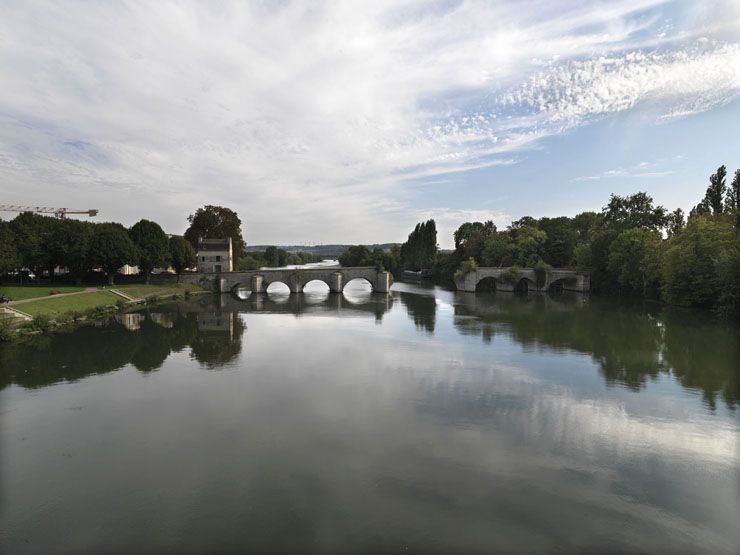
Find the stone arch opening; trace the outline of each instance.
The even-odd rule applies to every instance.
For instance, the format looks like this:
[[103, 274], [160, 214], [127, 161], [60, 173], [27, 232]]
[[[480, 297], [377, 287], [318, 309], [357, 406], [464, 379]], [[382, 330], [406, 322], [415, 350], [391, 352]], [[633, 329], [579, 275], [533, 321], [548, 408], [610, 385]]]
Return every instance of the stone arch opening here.
[[367, 302], [371, 297], [374, 290], [374, 287], [371, 281], [366, 278], [355, 278], [345, 282], [343, 289], [343, 295], [349, 302], [360, 303]]
[[266, 287], [265, 292], [268, 294], [276, 296], [281, 296], [290, 295], [291, 291], [289, 285], [281, 281], [273, 281]]
[[304, 283], [303, 288], [304, 293], [311, 293], [329, 291], [330, 287], [329, 283], [321, 278], [312, 278]]
[[320, 278], [315, 278], [306, 282], [303, 286], [303, 292], [306, 302], [311, 303], [317, 303], [325, 301], [330, 296], [330, 285]]
[[476, 285], [475, 290], [477, 292], [491, 293], [495, 292], [497, 288], [496, 279], [490, 275], [489, 277], [485, 277], [478, 281]]
[[372, 293], [374, 290], [374, 285], [370, 279], [362, 277], [356, 277], [358, 278], [353, 278], [345, 282], [343, 289], [344, 292], [368, 292]]
[[251, 285], [247, 283], [241, 283], [241, 282], [234, 285], [230, 290], [231, 296], [238, 300], [246, 300], [250, 297], [252, 293], [251, 289]]
[[517, 283], [514, 289], [514, 293], [524, 294], [528, 294], [530, 287], [530, 281], [526, 278], [521, 278]]

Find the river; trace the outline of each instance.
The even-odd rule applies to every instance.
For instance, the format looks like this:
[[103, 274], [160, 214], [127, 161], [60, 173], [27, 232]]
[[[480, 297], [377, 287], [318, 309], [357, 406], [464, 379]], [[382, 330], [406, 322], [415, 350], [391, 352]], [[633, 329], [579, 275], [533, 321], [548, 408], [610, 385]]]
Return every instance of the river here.
[[465, 294], [397, 282], [388, 296], [353, 282], [343, 296], [311, 283], [304, 296], [195, 297], [189, 301], [153, 307], [68, 332], [0, 346], [0, 552], [9, 554], [306, 552], [519, 553], [737, 553], [740, 540], [740, 329], [705, 313], [591, 297], [560, 295]]

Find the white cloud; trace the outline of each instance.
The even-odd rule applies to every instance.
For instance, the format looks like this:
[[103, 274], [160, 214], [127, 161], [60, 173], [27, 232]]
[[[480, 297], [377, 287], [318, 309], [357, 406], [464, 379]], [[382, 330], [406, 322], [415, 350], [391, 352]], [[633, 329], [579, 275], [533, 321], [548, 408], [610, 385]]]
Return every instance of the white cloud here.
[[[662, 0], [555, 3], [540, 0], [506, 3], [475, 1], [425, 3], [389, 1], [366, 3], [285, 2], [280, 4], [159, 2], [87, 3], [6, 2], [0, 8], [0, 183], [6, 202], [100, 207], [102, 217], [130, 223], [143, 216], [159, 220], [172, 232], [183, 231], [186, 215], [203, 203], [219, 203], [235, 207], [246, 222], [248, 242], [371, 241], [403, 239], [421, 211], [408, 182], [509, 163], [542, 138], [618, 111], [655, 105], [659, 117], [674, 117], [712, 108], [737, 94], [740, 50], [720, 32], [738, 11], [704, 15], [694, 23], [665, 25], [664, 9], [679, 9]], [[698, 33], [711, 37], [716, 32], [721, 40], [694, 44]], [[469, 214], [488, 212], [476, 205]]]

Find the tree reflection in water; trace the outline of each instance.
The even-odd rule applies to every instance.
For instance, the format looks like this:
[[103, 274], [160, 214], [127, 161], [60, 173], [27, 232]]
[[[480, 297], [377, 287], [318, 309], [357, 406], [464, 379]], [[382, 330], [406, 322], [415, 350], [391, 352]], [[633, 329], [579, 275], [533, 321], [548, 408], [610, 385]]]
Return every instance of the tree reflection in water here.
[[497, 334], [506, 334], [525, 347], [567, 349], [591, 355], [598, 364], [606, 383], [625, 387], [635, 391], [664, 374], [671, 374], [685, 388], [701, 391], [705, 402], [714, 411], [717, 397], [721, 397], [729, 408], [734, 410], [740, 401], [740, 353], [737, 324], [716, 321], [711, 314], [653, 304], [634, 304], [616, 300], [592, 299], [578, 295], [531, 295], [522, 298], [511, 295], [479, 295], [458, 293], [455, 297], [455, 326], [463, 335], [479, 335], [488, 343]]
[[[490, 344], [498, 334], [510, 337], [525, 348], [568, 350], [591, 355], [606, 383], [637, 391], [662, 375], [671, 375], [686, 389], [700, 391], [707, 406], [715, 410], [718, 396], [733, 411], [740, 401], [740, 351], [737, 325], [716, 321], [710, 314], [655, 305], [635, 304], [566, 294], [554, 296], [538, 294], [533, 295], [446, 293], [454, 307], [453, 327], [461, 334], [480, 336]], [[379, 325], [398, 299], [419, 332], [433, 335], [438, 324], [436, 293], [427, 289], [423, 294], [397, 290], [391, 295], [373, 294], [359, 302], [334, 293], [321, 302], [306, 302], [300, 294], [276, 301], [268, 295], [251, 295], [245, 299], [228, 296], [200, 299], [112, 317], [96, 325], [79, 328], [71, 332], [38, 337], [19, 343], [0, 346], [0, 389], [13, 383], [30, 388], [111, 372], [130, 364], [143, 373], [158, 370], [170, 354], [189, 349], [191, 356], [207, 370], [234, 365], [242, 349], [245, 326], [239, 313], [263, 313], [292, 314], [297, 317], [333, 313], [339, 316], [372, 315]]]

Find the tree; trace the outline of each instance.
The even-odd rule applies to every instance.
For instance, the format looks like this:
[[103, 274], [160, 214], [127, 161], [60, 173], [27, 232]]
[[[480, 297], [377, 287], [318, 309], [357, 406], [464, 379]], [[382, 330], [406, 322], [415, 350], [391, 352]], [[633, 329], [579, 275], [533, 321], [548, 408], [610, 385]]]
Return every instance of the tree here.
[[514, 264], [523, 267], [532, 267], [541, 260], [547, 238], [547, 234], [543, 231], [531, 225], [526, 225], [518, 229], [514, 238], [512, 251]]
[[48, 248], [51, 232], [55, 219], [28, 212], [24, 212], [15, 217], [10, 223], [16, 242], [18, 254], [18, 263], [20, 267], [34, 270], [39, 276], [48, 268], [51, 261], [51, 257]]
[[567, 266], [572, 262], [574, 254], [574, 250], [578, 240], [578, 234], [571, 219], [567, 217], [559, 217], [555, 218], [541, 218], [538, 223], [539, 229], [545, 232], [547, 236], [542, 257], [545, 262], [555, 267], [563, 267]]
[[737, 169], [734, 174], [734, 178], [726, 193], [725, 202], [725, 211], [729, 212], [736, 211], [740, 211], [740, 169]]
[[[718, 263], [726, 253], [738, 248], [738, 242], [731, 217], [724, 215], [711, 216], [705, 215], [690, 218], [682, 232], [669, 240], [663, 259], [663, 295], [668, 302], [687, 306], [713, 306], [717, 304], [722, 288], [722, 282]], [[730, 259], [727, 263], [730, 268], [734, 265]]]
[[572, 223], [574, 229], [577, 233], [579, 242], [585, 242], [590, 240], [591, 232], [598, 225], [599, 221], [602, 217], [602, 215], [595, 212], [586, 211], [578, 214], [573, 218]]
[[375, 264], [370, 252], [364, 245], [356, 245], [348, 248], [340, 255], [338, 259], [341, 265], [345, 267], [362, 266], [369, 266]]
[[169, 254], [171, 264], [175, 271], [179, 283], [181, 274], [186, 269], [197, 265], [197, 258], [196, 251], [190, 243], [182, 237], [178, 236], [173, 236], [168, 240]]
[[667, 216], [667, 233], [669, 237], [674, 236], [680, 232], [683, 228], [685, 224], [684, 212], [681, 208], [677, 208]]
[[401, 257], [405, 268], [413, 270], [427, 269], [432, 267], [438, 250], [436, 225], [435, 220], [431, 219], [426, 222], [418, 223], [415, 228], [409, 235], [407, 240], [401, 247]]
[[16, 268], [18, 264], [18, 253], [14, 234], [9, 223], [7, 222], [0, 221], [0, 273], [4, 273], [9, 272]]
[[167, 236], [162, 229], [157, 223], [144, 219], [142, 219], [131, 227], [129, 231], [130, 236], [137, 249], [137, 264], [145, 276], [145, 282], [149, 285], [151, 272], [154, 268], [164, 266], [169, 263], [169, 245]]
[[723, 213], [723, 202], [726, 190], [726, 167], [723, 165], [718, 168], [717, 173], [710, 175], [710, 184], [707, 189], [705, 197], [706, 204], [711, 210], [712, 214], [719, 214]]
[[114, 223], [104, 223], [95, 226], [95, 232], [90, 242], [91, 262], [95, 265], [100, 266], [108, 276], [109, 284], [113, 285], [116, 272], [126, 264], [134, 264], [138, 258], [137, 248], [131, 239], [127, 231], [122, 225]]
[[187, 217], [190, 224], [183, 237], [190, 242], [193, 247], [197, 249], [199, 238], [224, 239], [230, 237], [232, 241], [233, 255], [233, 263], [236, 268], [239, 258], [243, 255], [245, 244], [241, 229], [242, 223], [236, 212], [228, 208], [210, 205], [204, 207]]
[[57, 220], [54, 233], [49, 239], [48, 246], [52, 259], [52, 273], [54, 265], [66, 268], [79, 285], [85, 274], [92, 268], [90, 248], [92, 237], [96, 228], [96, 224], [72, 219]]
[[455, 249], [462, 259], [474, 258], [477, 262], [481, 262], [485, 242], [491, 234], [496, 233], [496, 226], [491, 220], [484, 222], [467, 222], [462, 224], [454, 233]]
[[624, 197], [612, 194], [608, 204], [602, 210], [603, 219], [602, 226], [614, 229], [619, 232], [634, 227], [656, 231], [662, 230], [667, 224], [667, 213], [665, 208], [661, 206], [653, 207], [653, 198], [642, 191], [632, 195]]
[[485, 242], [482, 257], [482, 261], [485, 266], [494, 266], [498, 267], [511, 265], [513, 262], [513, 244], [509, 232], [496, 232], [487, 238]]
[[289, 256], [288, 252], [275, 246], [269, 246], [265, 249], [264, 253], [265, 265], [272, 267], [286, 266]]
[[608, 259], [608, 270], [616, 275], [617, 281], [621, 286], [635, 293], [646, 296], [654, 294], [658, 291], [660, 280], [660, 259], [661, 237], [658, 232], [639, 228], [632, 228], [621, 233], [610, 245]]

